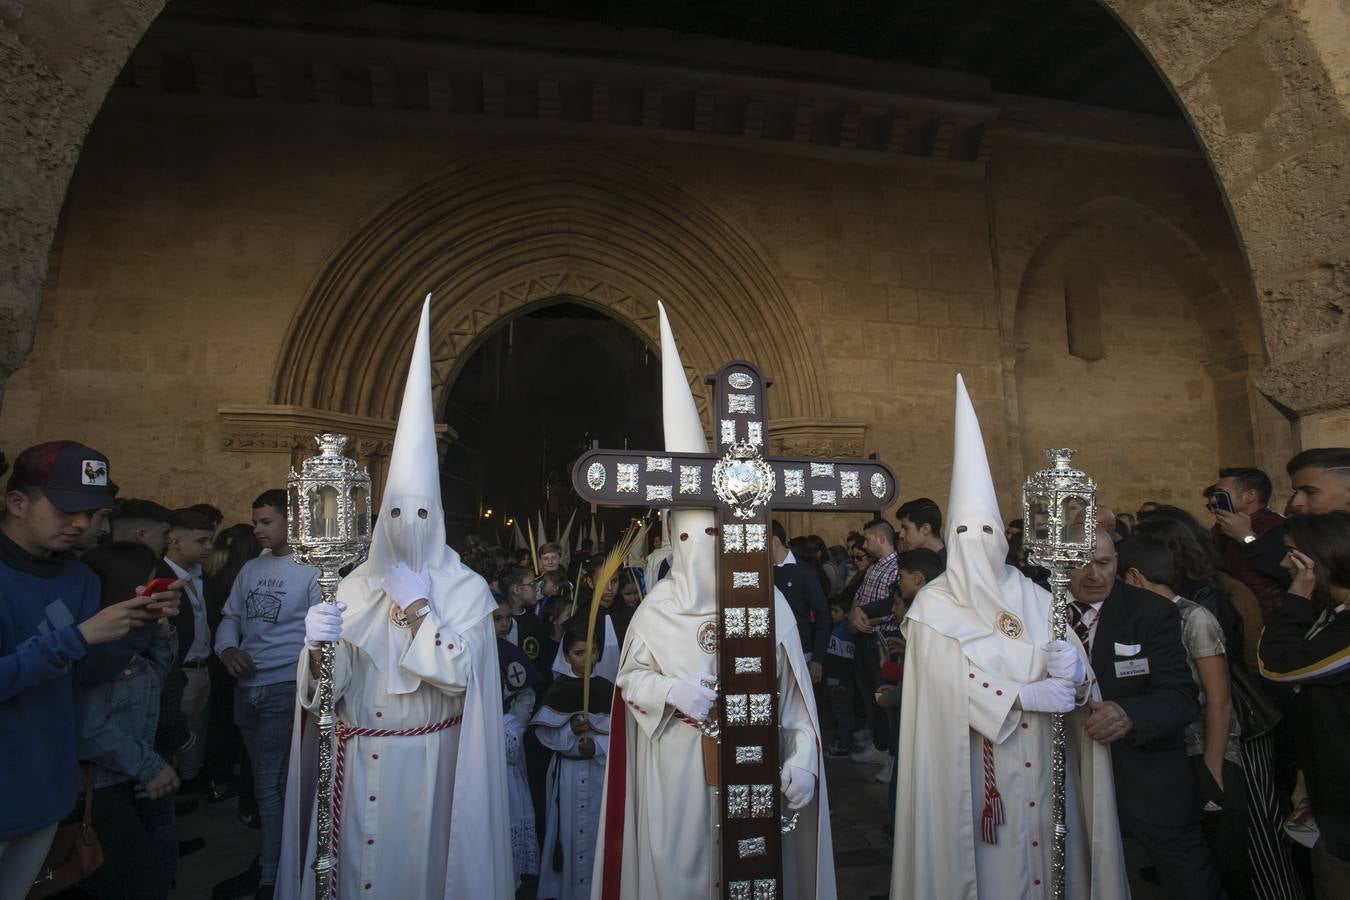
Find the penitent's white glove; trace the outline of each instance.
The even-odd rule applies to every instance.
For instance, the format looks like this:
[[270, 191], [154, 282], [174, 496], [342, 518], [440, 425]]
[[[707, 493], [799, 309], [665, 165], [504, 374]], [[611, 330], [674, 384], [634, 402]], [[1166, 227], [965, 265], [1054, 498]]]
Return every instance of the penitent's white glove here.
[[1028, 711], [1052, 713], [1067, 713], [1072, 711], [1076, 706], [1075, 686], [1068, 681], [1056, 678], [1048, 678], [1037, 682], [1023, 685], [1019, 691], [1019, 699], [1023, 710]]
[[305, 644], [312, 649], [317, 649], [320, 643], [340, 640], [342, 632], [342, 615], [346, 608], [346, 603], [332, 603], [320, 602], [311, 606], [305, 617]]
[[1045, 648], [1048, 677], [1065, 680], [1075, 685], [1084, 681], [1086, 677], [1086, 669], [1076, 648], [1066, 640], [1059, 640], [1048, 643]]
[[401, 608], [405, 608], [418, 601], [430, 598], [431, 588], [430, 578], [427, 571], [415, 572], [404, 564], [398, 563], [389, 568], [382, 582], [382, 590]]
[[790, 810], [799, 810], [809, 804], [815, 795], [816, 785], [816, 777], [808, 771], [792, 765], [785, 765], [782, 770], [781, 777], [781, 789]]
[[667, 692], [666, 702], [697, 722], [705, 722], [717, 698], [717, 693], [700, 682], [704, 679], [713, 679], [710, 674], [696, 676], [688, 676], [673, 682]]

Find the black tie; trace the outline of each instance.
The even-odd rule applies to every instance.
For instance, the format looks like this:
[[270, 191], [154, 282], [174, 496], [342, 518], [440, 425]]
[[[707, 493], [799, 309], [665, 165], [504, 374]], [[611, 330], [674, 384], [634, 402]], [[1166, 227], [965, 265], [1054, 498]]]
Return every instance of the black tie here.
[[1090, 640], [1090, 629], [1084, 618], [1085, 614], [1093, 607], [1084, 601], [1072, 600], [1069, 611], [1071, 626], [1085, 649], [1090, 655], [1091, 651]]

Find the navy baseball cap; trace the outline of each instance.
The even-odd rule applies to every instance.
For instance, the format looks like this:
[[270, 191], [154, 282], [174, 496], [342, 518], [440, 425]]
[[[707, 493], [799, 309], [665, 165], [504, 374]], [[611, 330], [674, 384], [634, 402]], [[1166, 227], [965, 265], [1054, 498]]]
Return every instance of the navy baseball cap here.
[[22, 451], [14, 462], [7, 489], [37, 488], [56, 507], [66, 513], [86, 512], [113, 507], [116, 489], [110, 478], [110, 467], [106, 456], [87, 446], [73, 441], [54, 441], [33, 446]]

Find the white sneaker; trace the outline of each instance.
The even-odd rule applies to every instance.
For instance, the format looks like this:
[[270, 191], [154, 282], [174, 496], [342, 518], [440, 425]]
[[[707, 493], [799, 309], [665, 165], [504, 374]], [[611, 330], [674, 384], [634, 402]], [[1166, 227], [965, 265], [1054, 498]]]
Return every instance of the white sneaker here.
[[892, 757], [881, 768], [874, 777], [875, 781], [886, 784], [891, 782], [894, 772], [894, 758]]
[[884, 763], [890, 759], [889, 754], [885, 751], [879, 749], [872, 745], [868, 745], [865, 749], [855, 752], [850, 755], [850, 759], [854, 762], [859, 763]]

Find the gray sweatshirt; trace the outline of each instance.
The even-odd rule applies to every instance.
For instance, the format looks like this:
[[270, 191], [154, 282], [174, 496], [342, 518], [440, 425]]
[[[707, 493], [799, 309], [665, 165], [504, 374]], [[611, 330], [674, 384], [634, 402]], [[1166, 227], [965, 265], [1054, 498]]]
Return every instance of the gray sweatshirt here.
[[297, 663], [304, 644], [305, 634], [304, 620], [309, 607], [321, 600], [316, 568], [298, 564], [292, 555], [278, 557], [266, 553], [244, 565], [235, 580], [223, 610], [223, 617], [216, 634], [214, 648], [217, 655], [228, 648], [240, 648], [252, 658], [257, 671], [252, 675], [238, 680], [241, 686], [262, 686], [295, 680]]

